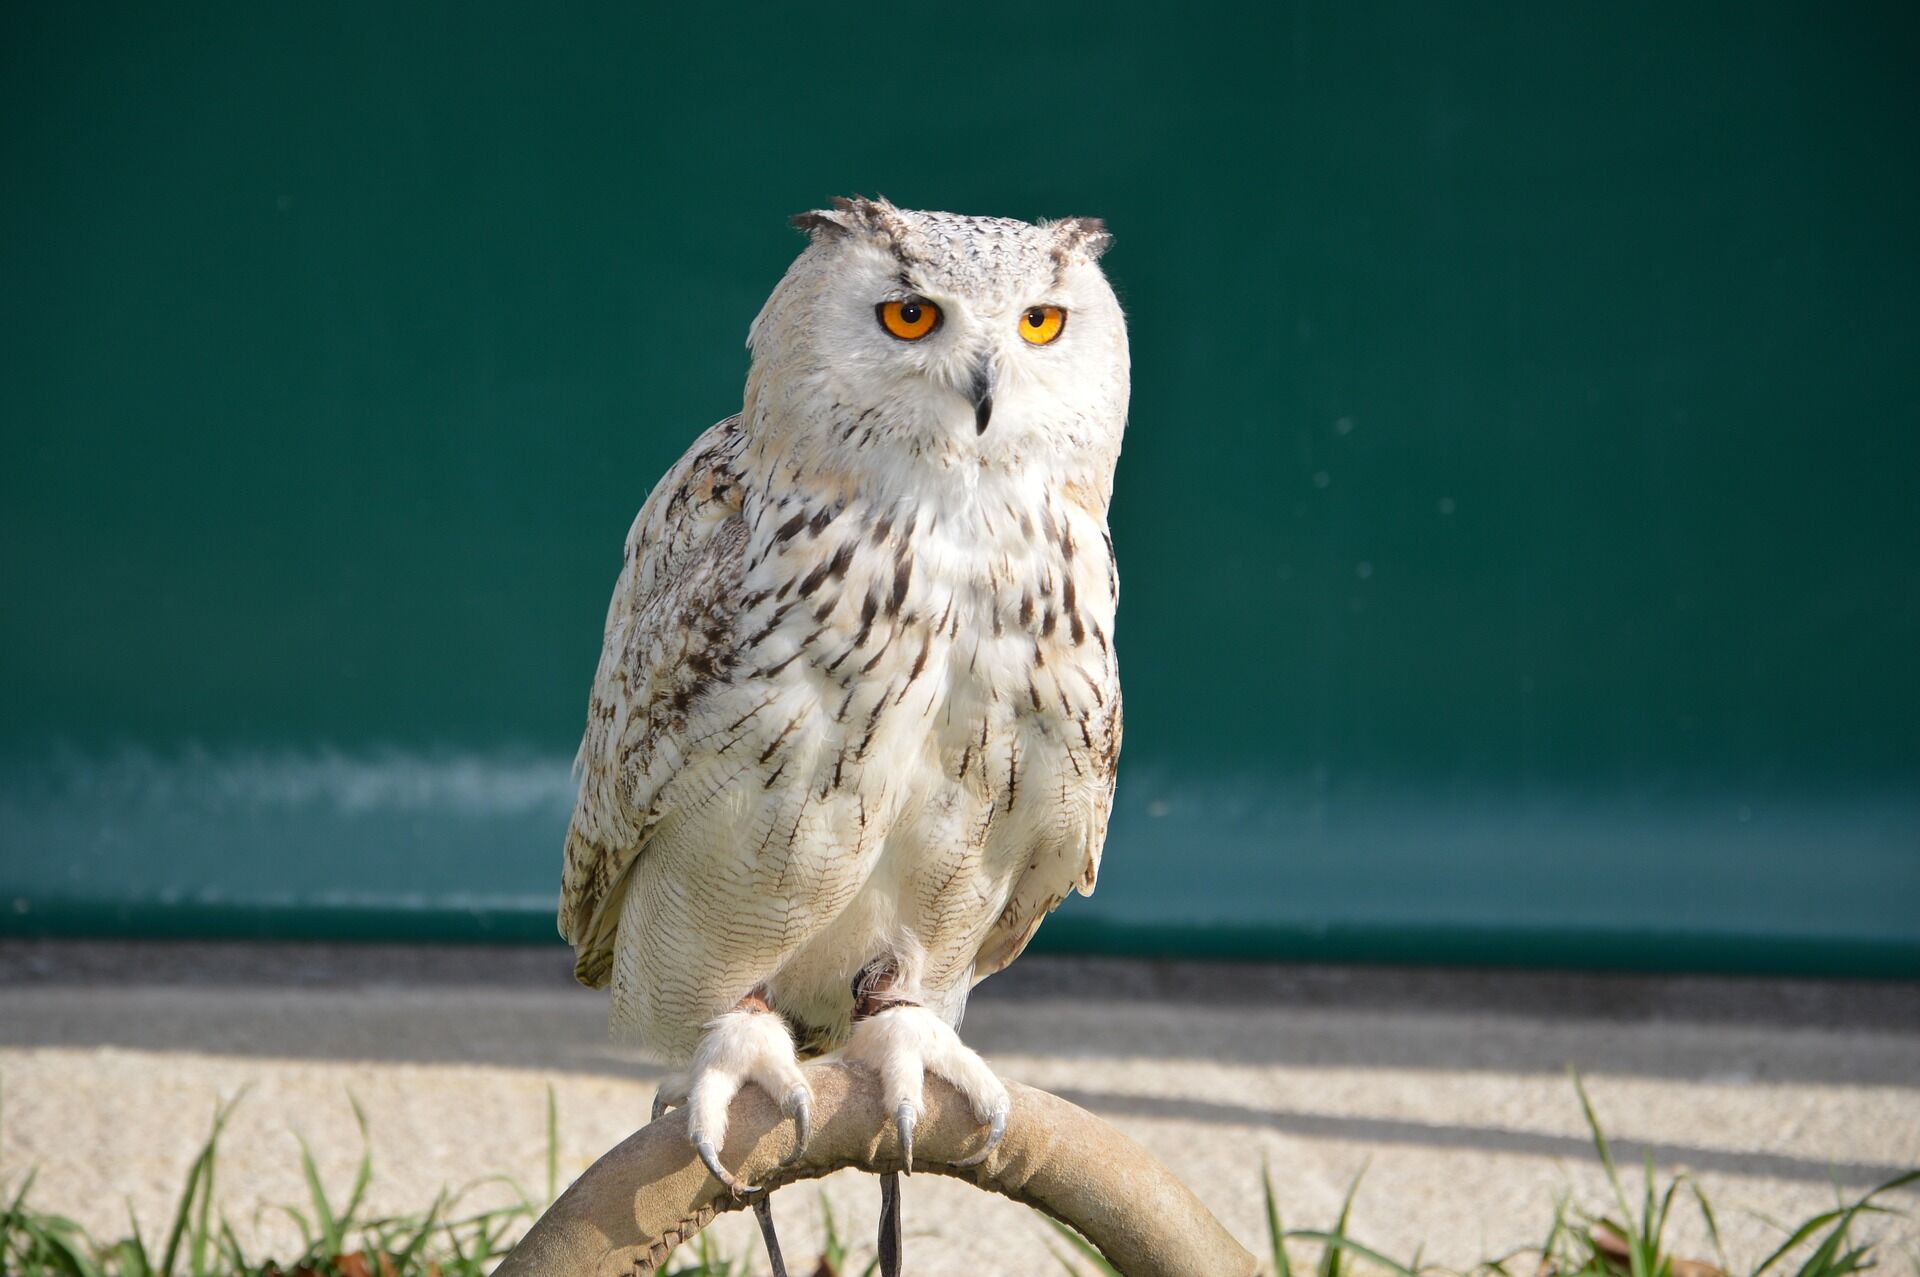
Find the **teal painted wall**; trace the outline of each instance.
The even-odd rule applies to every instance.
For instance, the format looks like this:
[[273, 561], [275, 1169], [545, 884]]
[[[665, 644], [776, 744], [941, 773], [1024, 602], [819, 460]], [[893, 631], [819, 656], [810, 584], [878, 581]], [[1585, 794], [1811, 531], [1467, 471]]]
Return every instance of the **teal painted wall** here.
[[1129, 720], [1118, 811], [1099, 894], [1063, 908], [1041, 945], [1128, 951], [1917, 973], [1920, 963], [1920, 20], [1908, 6], [1391, 4], [970, 11], [772, 6], [723, 18], [675, 7], [475, 5], [8, 6], [0, 14], [0, 929], [17, 932], [548, 937], [571, 756], [623, 531], [659, 471], [740, 398], [747, 321], [800, 244], [785, 216], [850, 191], [969, 212], [1103, 215], [1118, 234], [1107, 263], [1132, 317], [1137, 385], [1115, 508]]

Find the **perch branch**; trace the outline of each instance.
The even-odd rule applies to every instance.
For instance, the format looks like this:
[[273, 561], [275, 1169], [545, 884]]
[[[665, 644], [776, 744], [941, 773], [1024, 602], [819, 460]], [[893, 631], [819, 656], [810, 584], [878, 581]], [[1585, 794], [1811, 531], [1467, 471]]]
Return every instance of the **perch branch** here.
[[[983, 1164], [965, 1168], [952, 1165], [977, 1149], [984, 1135], [959, 1093], [939, 1079], [928, 1078], [926, 1111], [916, 1133], [914, 1171], [950, 1176], [1036, 1208], [1076, 1228], [1128, 1277], [1252, 1277], [1255, 1261], [1172, 1173], [1105, 1121], [1047, 1092], [1009, 1082], [1012, 1104], [1005, 1140]], [[545, 1213], [495, 1272], [495, 1277], [648, 1277], [673, 1250], [724, 1211], [745, 1207], [709, 1175], [686, 1142], [683, 1115], [676, 1110], [645, 1126], [595, 1162]], [[774, 1188], [853, 1166], [878, 1174], [900, 1169], [895, 1135], [880, 1106], [877, 1079], [863, 1071], [829, 1060], [806, 1069], [815, 1096], [813, 1136], [805, 1153], [793, 1165], [779, 1165], [793, 1147], [792, 1127], [759, 1088], [745, 1088], [734, 1103], [724, 1157], [738, 1177]]]

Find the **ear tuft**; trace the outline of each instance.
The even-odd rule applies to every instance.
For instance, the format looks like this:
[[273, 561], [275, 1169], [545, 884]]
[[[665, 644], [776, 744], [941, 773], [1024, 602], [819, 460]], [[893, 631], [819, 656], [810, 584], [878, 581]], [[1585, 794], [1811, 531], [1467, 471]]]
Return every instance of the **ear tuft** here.
[[795, 226], [808, 232], [817, 245], [855, 232], [869, 236], [906, 260], [910, 229], [895, 207], [883, 196], [872, 199], [862, 196], [833, 198], [831, 210], [816, 210], [799, 214], [791, 220]]
[[1090, 217], [1068, 217], [1049, 224], [1056, 233], [1055, 256], [1062, 259], [1076, 252], [1081, 254], [1091, 261], [1097, 261], [1112, 244], [1112, 236], [1102, 219]]
[[838, 213], [821, 210], [813, 210], [794, 215], [790, 220], [793, 226], [808, 233], [814, 244], [822, 243], [848, 234], [848, 228]]

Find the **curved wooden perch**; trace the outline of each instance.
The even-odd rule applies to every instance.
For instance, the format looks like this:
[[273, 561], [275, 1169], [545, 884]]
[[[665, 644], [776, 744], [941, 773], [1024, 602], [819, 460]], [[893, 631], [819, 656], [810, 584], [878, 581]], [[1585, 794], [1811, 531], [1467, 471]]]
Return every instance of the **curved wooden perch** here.
[[[1012, 1105], [1004, 1142], [984, 1164], [965, 1169], [950, 1164], [976, 1150], [985, 1136], [963, 1100], [945, 1081], [928, 1078], [926, 1111], [916, 1132], [914, 1172], [951, 1176], [1039, 1209], [1075, 1227], [1128, 1277], [1251, 1277], [1256, 1263], [1185, 1186], [1139, 1146], [1093, 1114], [1046, 1092], [1008, 1082]], [[638, 1131], [595, 1162], [548, 1210], [496, 1270], [495, 1277], [644, 1277], [655, 1272], [671, 1250], [724, 1212], [745, 1206], [707, 1173], [686, 1142], [682, 1112], [676, 1110]], [[747, 1086], [735, 1102], [723, 1160], [744, 1181], [774, 1188], [853, 1166], [879, 1174], [900, 1169], [893, 1127], [881, 1109], [874, 1075], [828, 1060], [806, 1067], [814, 1095], [814, 1130], [807, 1152], [792, 1167], [777, 1167], [793, 1146], [793, 1129], [762, 1090]]]

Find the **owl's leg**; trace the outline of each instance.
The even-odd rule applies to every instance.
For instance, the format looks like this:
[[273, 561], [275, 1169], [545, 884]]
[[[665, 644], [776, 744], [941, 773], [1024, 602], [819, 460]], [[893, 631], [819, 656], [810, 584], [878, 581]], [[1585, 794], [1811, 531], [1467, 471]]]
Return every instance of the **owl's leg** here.
[[1011, 1099], [1004, 1085], [980, 1057], [940, 1017], [911, 1001], [896, 1001], [855, 1022], [844, 1058], [872, 1069], [880, 1076], [883, 1106], [895, 1119], [905, 1171], [912, 1172], [914, 1130], [924, 1109], [924, 1078], [931, 1073], [953, 1084], [968, 1101], [976, 1118], [988, 1129], [982, 1148], [953, 1165], [970, 1166], [983, 1162], [1003, 1138]]
[[[895, 1121], [904, 1172], [912, 1172], [914, 1130], [924, 1108], [924, 1079], [930, 1072], [946, 1079], [966, 1097], [977, 1119], [988, 1128], [983, 1147], [954, 1165], [971, 1166], [985, 1160], [1003, 1138], [1011, 1099], [1004, 1085], [974, 1050], [963, 1044], [951, 1025], [919, 1004], [910, 985], [899, 983], [891, 961], [867, 967], [854, 981], [855, 1023], [843, 1057], [874, 1070], [880, 1077], [883, 1107]], [[901, 1261], [901, 1223], [899, 1175], [882, 1175], [882, 1203], [878, 1243], [881, 1277], [898, 1277]]]
[[811, 1092], [799, 1066], [792, 1037], [783, 1018], [771, 1011], [763, 990], [754, 990], [733, 1009], [708, 1023], [692, 1062], [686, 1093], [688, 1139], [712, 1174], [739, 1198], [760, 1190], [740, 1182], [720, 1162], [717, 1151], [724, 1146], [731, 1102], [742, 1086], [750, 1082], [765, 1090], [796, 1125], [796, 1146], [788, 1161], [798, 1158], [811, 1134]]

